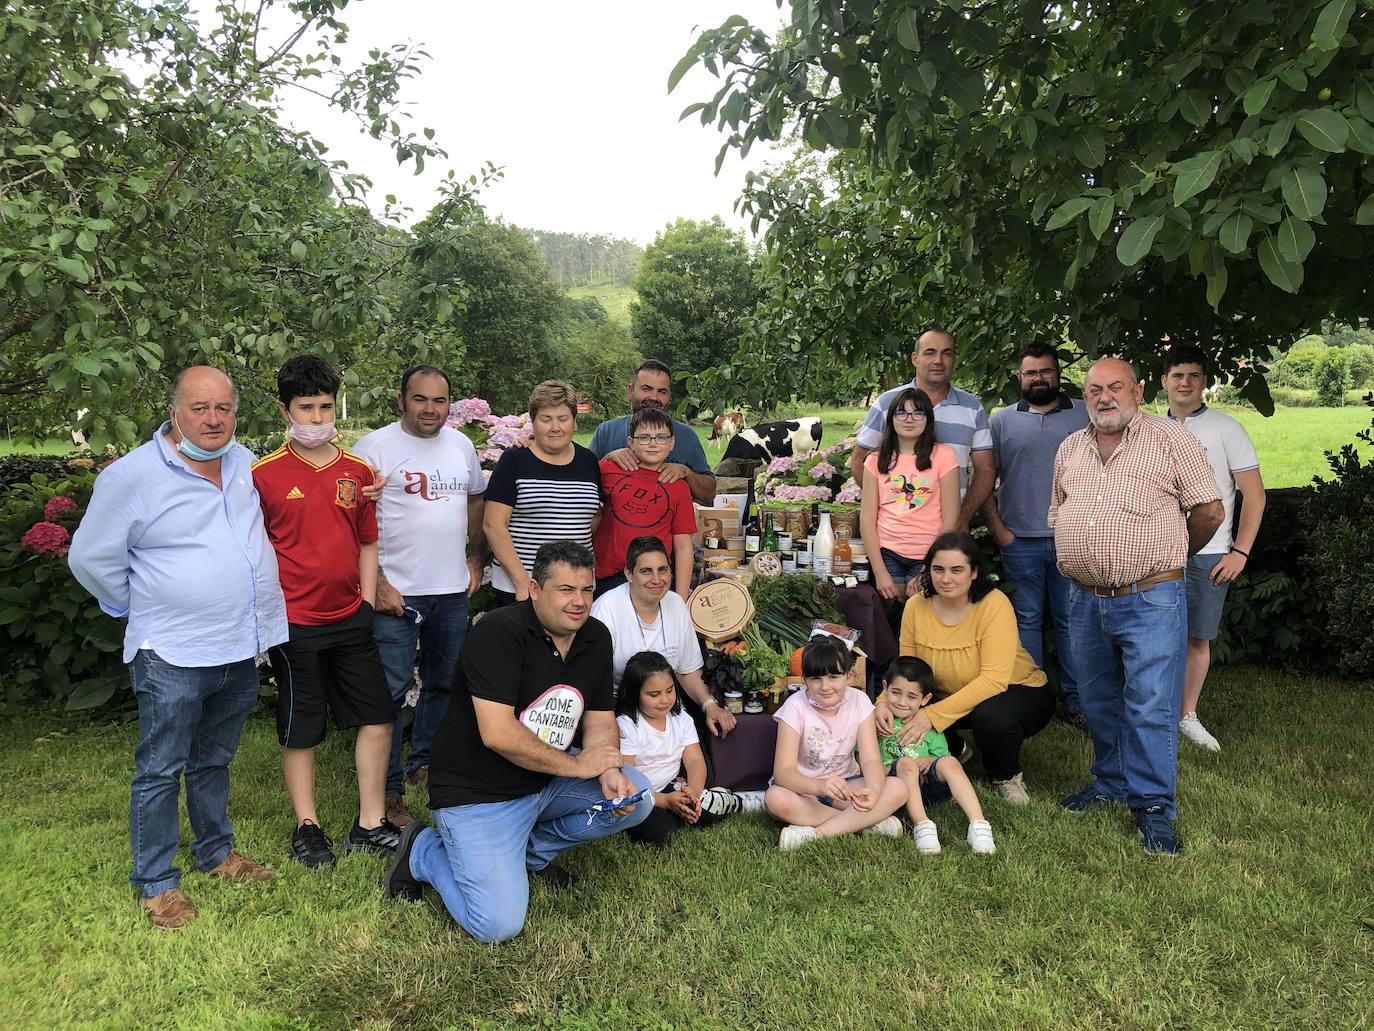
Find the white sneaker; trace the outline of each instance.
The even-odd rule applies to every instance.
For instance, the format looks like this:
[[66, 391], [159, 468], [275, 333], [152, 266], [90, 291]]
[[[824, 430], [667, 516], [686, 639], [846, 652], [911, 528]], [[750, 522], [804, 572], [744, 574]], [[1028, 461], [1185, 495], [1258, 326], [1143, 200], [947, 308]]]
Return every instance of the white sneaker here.
[[996, 850], [994, 839], [989, 823], [985, 820], [970, 823], [967, 835], [967, 840], [973, 852], [988, 855], [995, 854]]
[[762, 812], [765, 808], [765, 791], [757, 790], [755, 791], [741, 791], [735, 793], [741, 803], [742, 812]]
[[702, 810], [713, 815], [731, 815], [743, 809], [743, 800], [737, 794], [726, 789], [716, 787], [705, 789], [701, 795], [700, 802]]
[[798, 849], [816, 838], [817, 834], [815, 827], [795, 825], [786, 825], [781, 832], [779, 842], [780, 850], [786, 852]]
[[1030, 801], [1029, 796], [1024, 784], [1023, 774], [1019, 773], [1010, 779], [992, 782], [995, 790], [1001, 797], [1010, 804], [1021, 806], [1027, 805]]
[[863, 830], [864, 834], [876, 835], [895, 838], [901, 836], [902, 832], [901, 821], [895, 816], [890, 816]]
[[941, 847], [936, 826], [931, 820], [927, 819], [918, 823], [913, 827], [912, 835], [919, 852], [925, 854], [937, 854], [941, 852]]
[[1217, 752], [1222, 751], [1218, 740], [1202, 725], [1196, 713], [1187, 713], [1182, 716], [1179, 726], [1180, 735], [1190, 741], [1210, 751]]

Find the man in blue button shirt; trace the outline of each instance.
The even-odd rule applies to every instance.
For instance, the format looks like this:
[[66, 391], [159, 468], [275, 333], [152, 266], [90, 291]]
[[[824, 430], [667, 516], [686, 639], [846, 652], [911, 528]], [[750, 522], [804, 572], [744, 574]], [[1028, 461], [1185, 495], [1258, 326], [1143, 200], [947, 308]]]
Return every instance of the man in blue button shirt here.
[[259, 693], [255, 656], [288, 639], [288, 628], [275, 554], [264, 530], [259, 499], [251, 474], [252, 454], [235, 440], [237, 392], [228, 377], [216, 369], [200, 365], [183, 371], [174, 382], [168, 420], [148, 442], [116, 461], [98, 476], [89, 507], [72, 541], [68, 559], [74, 575], [110, 616], [128, 618], [123, 654], [138, 702], [140, 733], [129, 811], [134, 883], [151, 922], [159, 928], [180, 929], [197, 914], [180, 890], [180, 870], [172, 865], [178, 845], [178, 780], [184, 773], [196, 866], [206, 874], [236, 881], [269, 880], [273, 874], [236, 851], [227, 810], [230, 762], [236, 752], [243, 724]]
[[[685, 478], [694, 501], [709, 506], [714, 503], [716, 482], [699, 437], [689, 424], [674, 419], [674, 446], [660, 470], [659, 481], [665, 484]], [[667, 410], [671, 401], [671, 372], [662, 361], [647, 359], [637, 369], [627, 392], [632, 414], [647, 406]], [[629, 448], [628, 435], [629, 415], [602, 422], [594, 432], [588, 446], [598, 459], [609, 459], [629, 473], [638, 469], [638, 462]]]

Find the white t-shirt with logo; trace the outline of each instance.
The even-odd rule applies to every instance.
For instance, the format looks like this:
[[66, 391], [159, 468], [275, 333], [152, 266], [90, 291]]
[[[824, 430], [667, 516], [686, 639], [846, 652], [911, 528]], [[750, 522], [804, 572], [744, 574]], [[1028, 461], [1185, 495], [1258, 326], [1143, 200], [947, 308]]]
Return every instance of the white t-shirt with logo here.
[[465, 592], [470, 584], [466, 561], [467, 503], [470, 495], [485, 492], [486, 482], [473, 444], [464, 434], [446, 426], [433, 438], [413, 436], [397, 422], [363, 436], [352, 450], [378, 468], [387, 479], [377, 511], [379, 534], [379, 564], [387, 580], [403, 595], [441, 595]]
[[645, 774], [656, 792], [664, 791], [676, 776], [682, 765], [682, 755], [687, 746], [700, 743], [692, 718], [684, 711], [668, 714], [664, 732], [657, 731], [641, 716], [636, 720], [627, 715], [617, 716], [617, 722], [621, 736], [619, 744], [622, 755], [633, 757], [635, 767]]
[[693, 672], [703, 666], [702, 654], [685, 601], [671, 590], [661, 599], [658, 617], [650, 623], [643, 622], [634, 608], [627, 584], [622, 584], [603, 595], [593, 603], [591, 615], [606, 625], [612, 636], [614, 652], [613, 661], [613, 682], [618, 689], [626, 663], [635, 654], [642, 651], [656, 652], [664, 657], [675, 672], [681, 674]]
[[1233, 543], [1232, 530], [1236, 497], [1235, 474], [1259, 468], [1258, 456], [1246, 430], [1234, 417], [1215, 409], [1204, 406], [1199, 412], [1184, 419], [1181, 424], [1202, 443], [1219, 489], [1224, 509], [1224, 519], [1213, 537], [1198, 553], [1203, 554], [1226, 554]]

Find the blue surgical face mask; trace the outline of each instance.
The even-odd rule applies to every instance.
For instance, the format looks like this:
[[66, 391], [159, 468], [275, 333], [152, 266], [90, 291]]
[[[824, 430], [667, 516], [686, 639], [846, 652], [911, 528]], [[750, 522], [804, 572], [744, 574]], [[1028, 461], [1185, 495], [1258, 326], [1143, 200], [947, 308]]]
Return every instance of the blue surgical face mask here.
[[236, 441], [233, 434], [226, 443], [219, 448], [211, 451], [202, 448], [190, 441], [183, 433], [173, 416], [172, 422], [181, 438], [175, 445], [177, 451], [195, 461], [210, 461], [218, 459], [224, 455], [235, 445]]

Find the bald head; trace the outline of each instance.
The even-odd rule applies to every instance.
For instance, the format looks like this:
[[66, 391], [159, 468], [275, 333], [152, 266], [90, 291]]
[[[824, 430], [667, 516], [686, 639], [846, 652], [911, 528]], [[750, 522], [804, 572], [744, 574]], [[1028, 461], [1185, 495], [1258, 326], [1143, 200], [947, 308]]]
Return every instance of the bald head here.
[[1143, 397], [1143, 387], [1130, 364], [1120, 358], [1101, 358], [1091, 366], [1085, 378], [1084, 397], [1090, 420], [1099, 433], [1110, 435], [1119, 434], [1136, 414]]
[[238, 392], [236, 387], [227, 375], [218, 369], [207, 365], [195, 365], [178, 372], [172, 381], [170, 404], [174, 407], [183, 402], [183, 391], [201, 392], [207, 389], [228, 390], [236, 407], [238, 399]]

